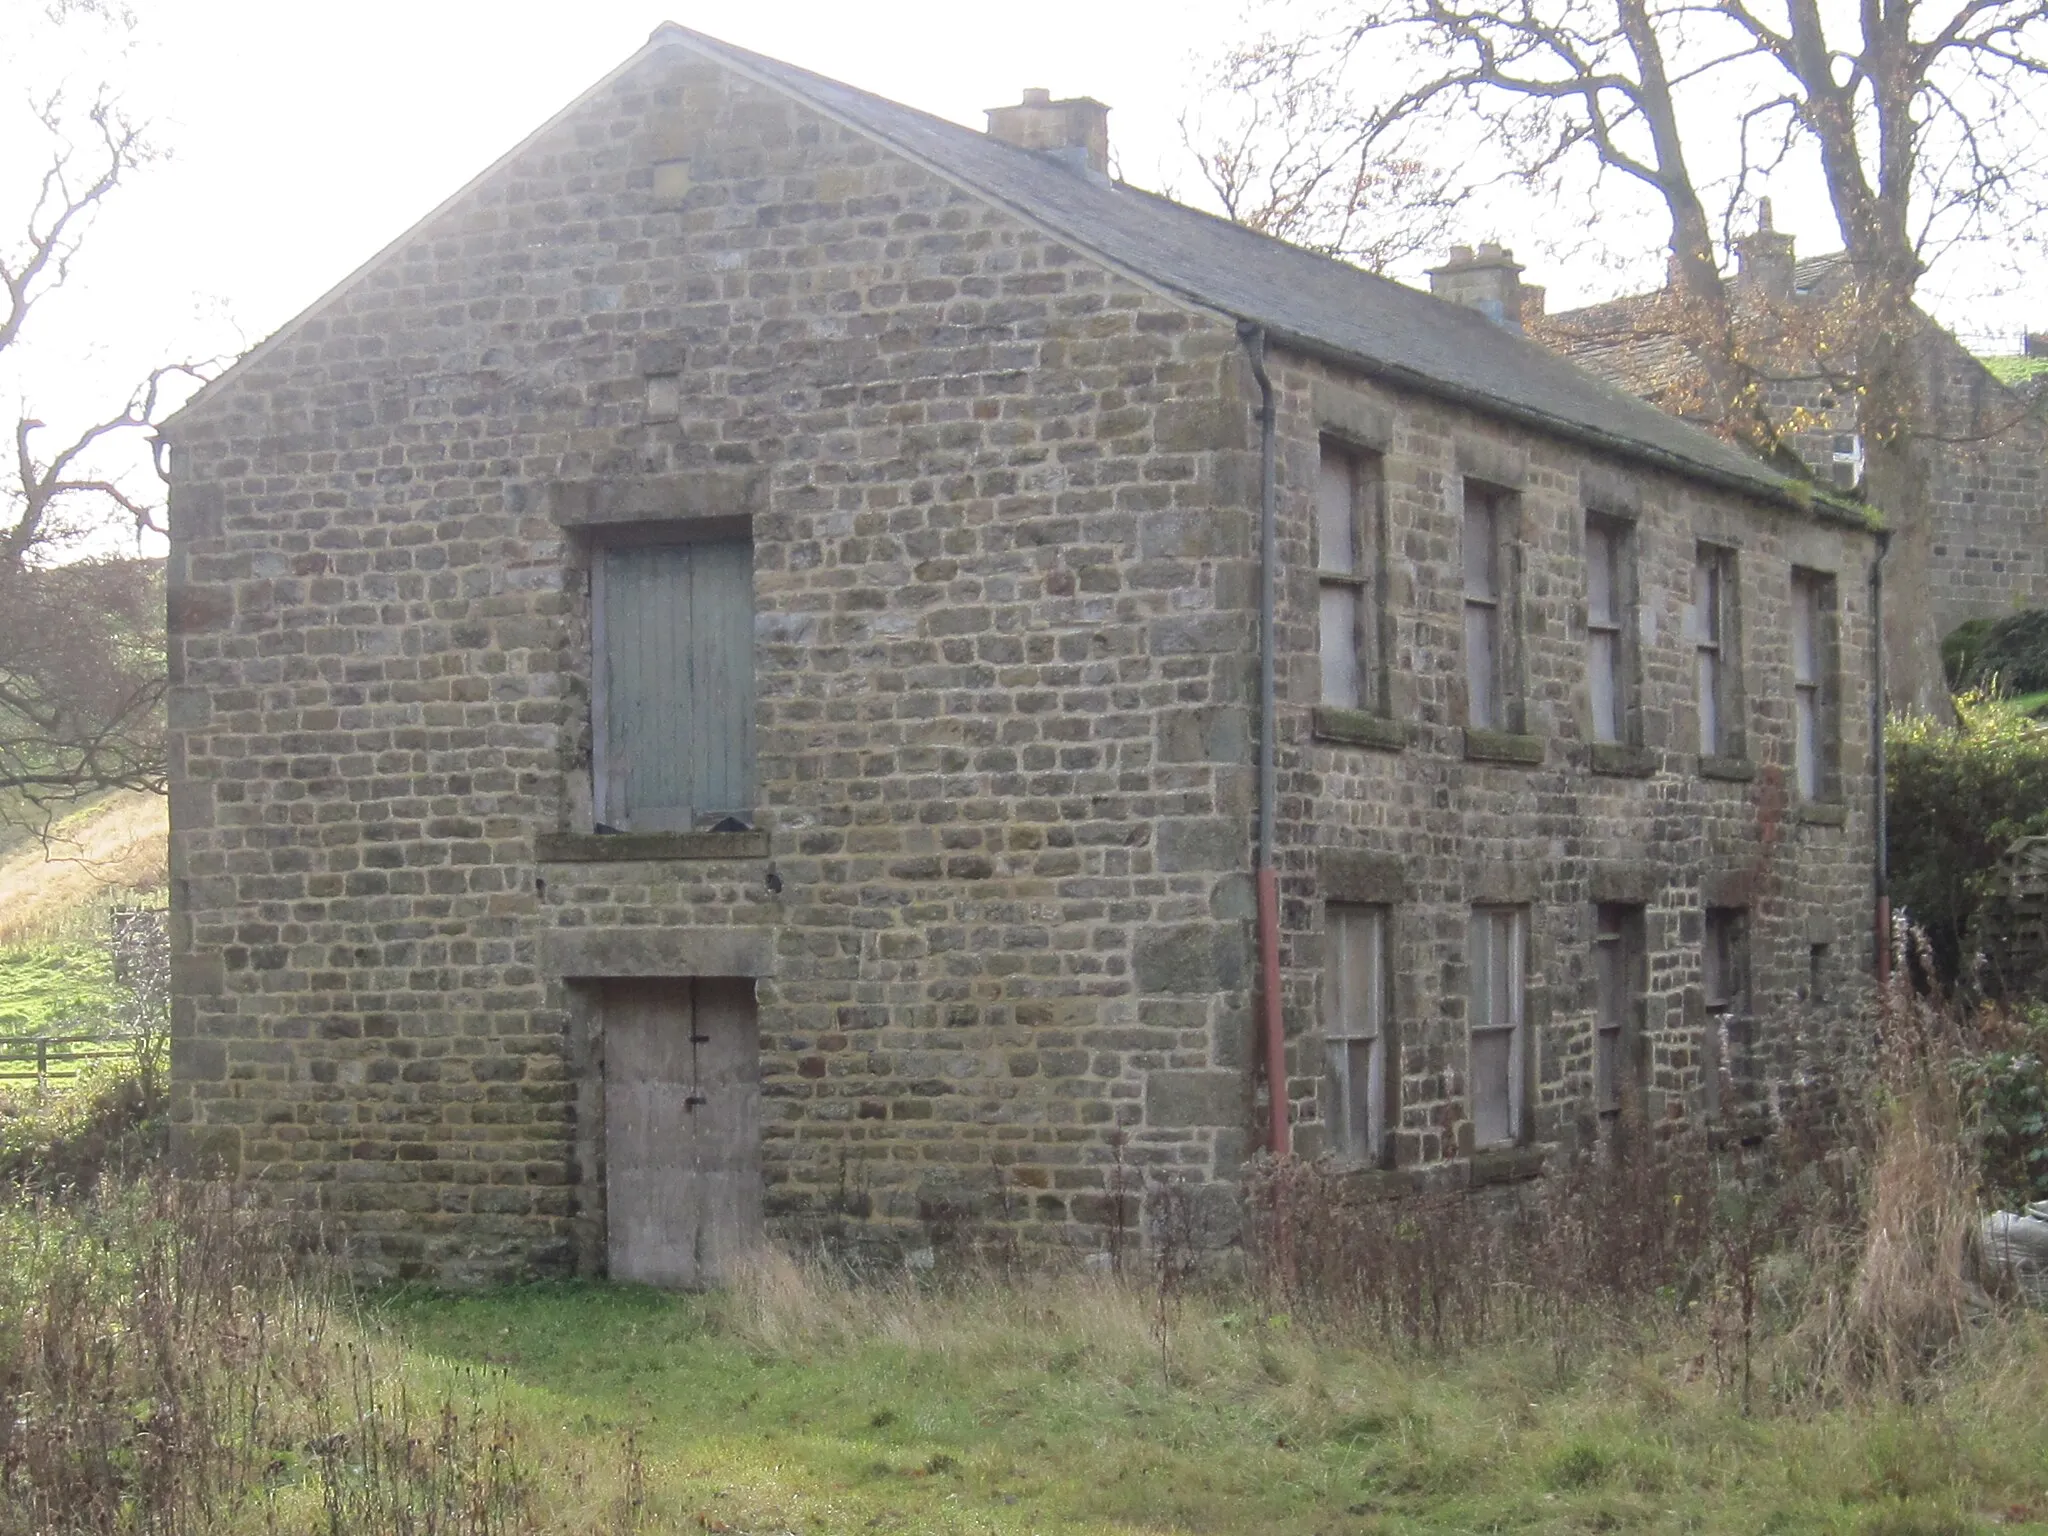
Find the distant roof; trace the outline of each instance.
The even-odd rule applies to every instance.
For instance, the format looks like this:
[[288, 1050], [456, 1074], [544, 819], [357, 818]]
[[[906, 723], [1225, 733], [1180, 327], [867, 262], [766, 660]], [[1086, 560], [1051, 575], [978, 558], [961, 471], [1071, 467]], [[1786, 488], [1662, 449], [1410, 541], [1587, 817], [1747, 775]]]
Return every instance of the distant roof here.
[[1325, 355], [1407, 387], [1700, 478], [1782, 499], [1806, 500], [1791, 482], [1742, 450], [1648, 405], [1472, 310], [1145, 191], [1089, 174], [1064, 162], [668, 22], [649, 41], [683, 43], [887, 142], [954, 180], [1020, 213], [1062, 238], [1181, 297], [1265, 327], [1274, 340]]

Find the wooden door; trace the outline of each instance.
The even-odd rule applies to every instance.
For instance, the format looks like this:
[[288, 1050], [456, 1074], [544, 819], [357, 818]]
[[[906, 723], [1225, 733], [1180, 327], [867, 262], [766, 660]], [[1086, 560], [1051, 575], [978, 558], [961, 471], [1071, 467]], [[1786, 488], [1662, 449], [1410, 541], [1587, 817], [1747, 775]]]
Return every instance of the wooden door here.
[[608, 1266], [612, 1278], [687, 1289], [716, 1285], [726, 1278], [735, 1259], [759, 1243], [762, 1226], [762, 1179], [760, 1165], [758, 1028], [751, 979], [698, 979], [607, 982], [603, 995]]

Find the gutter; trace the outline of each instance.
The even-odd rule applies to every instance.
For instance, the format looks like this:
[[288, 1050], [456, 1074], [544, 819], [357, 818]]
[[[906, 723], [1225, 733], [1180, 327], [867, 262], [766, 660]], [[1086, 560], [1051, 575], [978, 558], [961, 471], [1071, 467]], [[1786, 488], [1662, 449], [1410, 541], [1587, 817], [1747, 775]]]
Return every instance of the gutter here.
[[1277, 567], [1276, 451], [1277, 419], [1275, 391], [1265, 366], [1266, 332], [1257, 323], [1241, 319], [1236, 327], [1261, 394], [1259, 621], [1259, 710], [1258, 813], [1255, 859], [1260, 1012], [1269, 1098], [1267, 1149], [1275, 1158], [1289, 1155], [1291, 1144], [1283, 1003], [1281, 991], [1277, 878], [1275, 864], [1276, 778], [1276, 583]]
[[1872, 733], [1873, 815], [1873, 912], [1875, 947], [1875, 974], [1880, 988], [1887, 987], [1891, 979], [1892, 923], [1888, 881], [1888, 803], [1885, 728], [1888, 716], [1883, 613], [1883, 567], [1890, 543], [1890, 532], [1880, 529], [1877, 533], [1877, 554], [1871, 565], [1869, 581], [1873, 640], [1871, 729]]

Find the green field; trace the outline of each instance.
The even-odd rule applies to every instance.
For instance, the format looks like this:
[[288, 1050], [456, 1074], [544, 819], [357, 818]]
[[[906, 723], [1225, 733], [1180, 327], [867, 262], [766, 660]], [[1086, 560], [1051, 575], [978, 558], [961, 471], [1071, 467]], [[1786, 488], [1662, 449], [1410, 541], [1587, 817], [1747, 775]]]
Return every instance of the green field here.
[[2000, 356], [1979, 359], [1987, 370], [2003, 384], [2012, 385], [2020, 383], [2048, 372], [2048, 358], [2029, 356]]
[[110, 960], [104, 940], [64, 943], [41, 943], [0, 950], [0, 1037], [102, 1030], [110, 1027], [117, 1014], [119, 996], [112, 977]]
[[2048, 1330], [2037, 1319], [2002, 1329], [1917, 1406], [1782, 1404], [1745, 1417], [1718, 1375], [1708, 1333], [1659, 1326], [1631, 1347], [1624, 1327], [1435, 1359], [1305, 1330], [1287, 1319], [1191, 1299], [1161, 1326], [1156, 1296], [1080, 1279], [982, 1287], [948, 1298], [848, 1292], [784, 1274], [729, 1298], [672, 1297], [641, 1290], [567, 1284], [465, 1297], [397, 1297], [377, 1310], [416, 1363], [455, 1362], [501, 1370], [511, 1409], [562, 1467], [612, 1467], [590, 1486], [617, 1489], [629, 1433], [644, 1481], [645, 1528], [761, 1532], [1837, 1532], [1927, 1535], [2048, 1526]]

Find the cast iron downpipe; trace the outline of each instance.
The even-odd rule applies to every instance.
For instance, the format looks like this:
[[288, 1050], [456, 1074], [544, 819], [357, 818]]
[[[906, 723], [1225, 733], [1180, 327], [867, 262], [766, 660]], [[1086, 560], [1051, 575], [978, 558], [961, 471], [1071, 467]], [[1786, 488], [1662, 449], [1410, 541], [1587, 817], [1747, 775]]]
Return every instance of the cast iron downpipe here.
[[1892, 927], [1888, 882], [1888, 807], [1885, 729], [1887, 719], [1885, 645], [1883, 626], [1883, 567], [1890, 543], [1889, 530], [1877, 530], [1877, 554], [1871, 566], [1870, 583], [1873, 665], [1872, 741], [1874, 846], [1873, 851], [1874, 915], [1876, 946], [1876, 977], [1881, 987], [1890, 983]]
[[1269, 1095], [1268, 1150], [1277, 1158], [1290, 1152], [1289, 1099], [1279, 957], [1279, 908], [1274, 854], [1276, 793], [1276, 645], [1275, 632], [1277, 552], [1276, 451], [1277, 416], [1274, 389], [1265, 367], [1265, 331], [1256, 323], [1240, 320], [1238, 333], [1261, 393], [1261, 480], [1259, 593], [1259, 703], [1258, 814], [1255, 866], [1261, 1014]]

